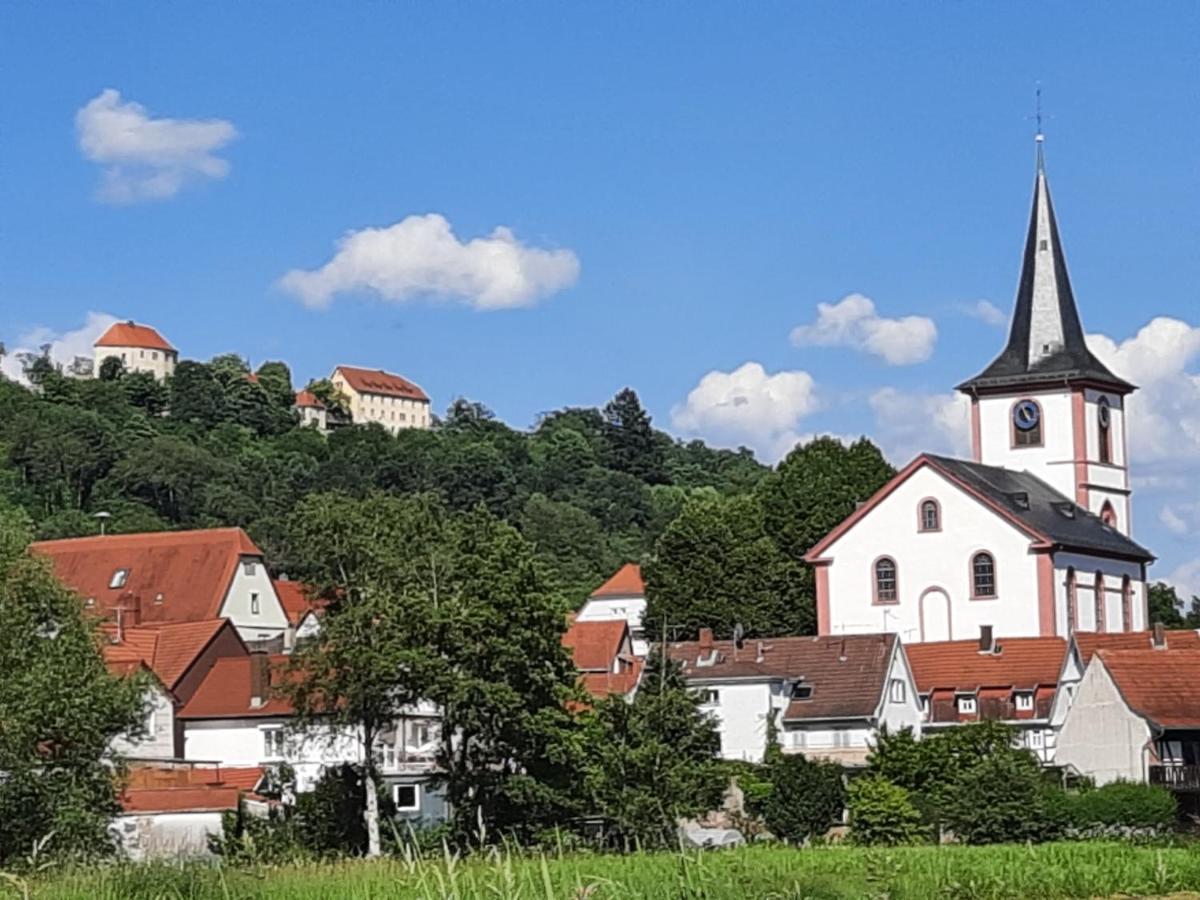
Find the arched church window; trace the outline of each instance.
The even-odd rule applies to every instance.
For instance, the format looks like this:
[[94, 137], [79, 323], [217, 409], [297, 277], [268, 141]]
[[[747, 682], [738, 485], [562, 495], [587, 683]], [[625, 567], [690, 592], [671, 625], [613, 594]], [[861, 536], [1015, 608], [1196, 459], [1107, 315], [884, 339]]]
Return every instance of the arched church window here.
[[1067, 617], [1068, 634], [1074, 633], [1076, 629], [1078, 620], [1077, 613], [1077, 578], [1074, 568], [1069, 568], [1067, 572], [1066, 591]]
[[1099, 447], [1099, 462], [1104, 463], [1111, 463], [1112, 459], [1111, 430], [1111, 410], [1108, 399], [1102, 396], [1097, 405], [1097, 416]]
[[921, 502], [919, 509], [919, 522], [920, 526], [919, 530], [923, 532], [932, 531], [939, 531], [941, 527], [940, 506], [937, 500], [931, 498], [927, 498]]
[[1012, 424], [1012, 446], [1017, 447], [1030, 447], [1042, 445], [1042, 412], [1040, 404], [1035, 400], [1029, 398], [1016, 401], [1011, 410]]
[[1127, 574], [1122, 581], [1121, 595], [1122, 611], [1122, 626], [1124, 631], [1129, 632], [1133, 631], [1133, 599], [1132, 582], [1130, 577]]
[[1095, 631], [1101, 633], [1105, 631], [1105, 586], [1103, 574], [1098, 570], [1095, 575], [1094, 590], [1094, 611]]
[[897, 567], [895, 561], [889, 557], [882, 557], [874, 563], [874, 598], [876, 603], [894, 603], [898, 601], [897, 578]]
[[1115, 511], [1112, 505], [1109, 501], [1105, 501], [1101, 509], [1100, 516], [1102, 522], [1110, 527], [1116, 527], [1116, 516]]
[[971, 565], [972, 575], [972, 596], [977, 599], [984, 599], [996, 597], [996, 576], [994, 556], [987, 552], [979, 552], [973, 556]]

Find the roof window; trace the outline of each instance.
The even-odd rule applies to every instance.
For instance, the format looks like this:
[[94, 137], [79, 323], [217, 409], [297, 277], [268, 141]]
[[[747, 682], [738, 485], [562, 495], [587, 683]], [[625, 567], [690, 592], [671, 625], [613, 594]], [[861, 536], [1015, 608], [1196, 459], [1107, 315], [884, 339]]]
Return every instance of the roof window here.
[[109, 585], [109, 589], [116, 589], [123, 588], [126, 584], [129, 573], [129, 569], [116, 569], [110, 580]]
[[1019, 509], [1026, 510], [1030, 509], [1030, 502], [1028, 492], [1020, 491], [1022, 492], [1014, 492], [1010, 495], [1013, 505]]
[[791, 695], [791, 700], [808, 700], [812, 698], [813, 688], [812, 684], [798, 683], [792, 686]]

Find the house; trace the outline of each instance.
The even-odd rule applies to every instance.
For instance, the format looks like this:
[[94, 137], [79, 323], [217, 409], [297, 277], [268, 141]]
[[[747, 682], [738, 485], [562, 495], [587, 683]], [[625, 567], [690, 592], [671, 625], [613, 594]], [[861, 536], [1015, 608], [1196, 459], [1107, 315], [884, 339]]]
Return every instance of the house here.
[[83, 598], [85, 606], [106, 620], [135, 625], [209, 621], [229, 618], [248, 646], [282, 649], [289, 623], [266, 567], [262, 552], [239, 527], [202, 530], [114, 535], [35, 542], [30, 549], [49, 559], [59, 580]]
[[317, 635], [320, 630], [320, 615], [323, 614], [325, 604], [319, 599], [313, 597], [311, 586], [281, 578], [273, 581], [273, 585], [288, 620], [288, 635], [285, 640], [285, 649], [291, 649], [297, 642]]
[[644, 658], [648, 652], [643, 619], [646, 607], [645, 589], [639, 564], [626, 563], [611, 577], [592, 593], [576, 617], [577, 622], [624, 620], [629, 626], [635, 656]]
[[401, 376], [386, 372], [381, 369], [367, 369], [343, 365], [338, 365], [329, 378], [334, 386], [346, 399], [346, 406], [354, 424], [378, 423], [394, 434], [403, 429], [431, 427], [430, 399], [420, 387]]
[[312, 427], [322, 433], [328, 432], [328, 412], [324, 403], [308, 389], [304, 389], [295, 393], [293, 408], [295, 409], [299, 417], [301, 426]]
[[628, 623], [621, 619], [582, 622], [575, 618], [562, 637], [562, 645], [570, 650], [575, 667], [580, 672], [582, 688], [598, 699], [617, 694], [630, 697], [637, 686], [643, 667], [643, 660], [634, 656]]
[[112, 356], [121, 360], [127, 372], [148, 372], [161, 381], [173, 374], [178, 360], [178, 352], [159, 332], [150, 326], [138, 324], [131, 320], [112, 324], [94, 343], [94, 373], [98, 376], [104, 360]]
[[890, 631], [901, 635], [906, 644], [972, 638], [989, 625], [997, 637], [1067, 637], [1078, 631], [1117, 632], [1147, 629], [1146, 569], [1155, 557], [1131, 538], [1125, 399], [1135, 388], [1107, 368], [1087, 347], [1066, 266], [1039, 143], [1032, 209], [1009, 338], [1001, 354], [978, 375], [957, 386], [970, 400], [971, 460], [925, 454], [916, 458], [810, 550], [805, 557], [815, 568], [819, 634]]
[[905, 647], [925, 712], [926, 734], [975, 721], [999, 721], [1016, 728], [1018, 744], [1033, 752], [1044, 764], [1053, 761], [1055, 750], [1055, 734], [1050, 720], [1067, 641], [1057, 637], [1026, 637], [995, 639], [986, 627], [978, 639], [915, 644]]
[[[302, 735], [295, 730], [295, 709], [276, 689], [285, 675], [288, 656], [254, 653], [244, 657], [219, 659], [178, 715], [183, 725], [185, 758], [212, 762], [224, 767], [273, 766], [286, 763], [296, 774], [296, 791], [311, 791], [327, 767], [362, 762], [361, 742], [354, 730], [333, 725], [317, 726]], [[431, 704], [421, 704], [411, 710], [381, 736], [375, 749], [383, 779], [393, 794], [400, 817], [433, 821], [446, 817], [444, 793], [430, 782], [436, 770], [435, 756], [440, 738], [440, 716]]]
[[846, 765], [864, 765], [874, 735], [882, 726], [894, 731], [908, 726], [920, 735], [922, 718], [916, 687], [902, 644], [894, 634], [788, 637], [740, 641], [714, 641], [711, 629], [701, 629], [700, 640], [670, 644], [667, 656], [679, 663], [690, 687], [701, 693], [702, 705], [718, 722], [722, 758], [761, 762], [773, 732], [783, 752], [836, 761]]
[[143, 734], [135, 738], [121, 736], [114, 741], [113, 749], [126, 759], [147, 760], [181, 759], [184, 754], [182, 727], [176, 715], [180, 706], [188, 701], [218, 659], [247, 656], [248, 650], [229, 620], [216, 619], [190, 623], [162, 623], [146, 626], [123, 622], [102, 625], [102, 653], [109, 671], [119, 675], [132, 676], [140, 671], [148, 673], [147, 717]]

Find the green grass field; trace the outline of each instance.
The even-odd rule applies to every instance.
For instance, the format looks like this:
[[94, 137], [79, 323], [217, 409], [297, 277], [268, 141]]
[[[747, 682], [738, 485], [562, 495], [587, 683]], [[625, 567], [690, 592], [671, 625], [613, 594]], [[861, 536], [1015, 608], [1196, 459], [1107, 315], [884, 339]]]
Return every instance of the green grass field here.
[[757, 847], [726, 851], [598, 856], [522, 857], [500, 854], [468, 860], [349, 862], [249, 869], [125, 865], [74, 872], [45, 873], [26, 882], [6, 885], [9, 895], [60, 900], [167, 900], [230, 900], [234, 898], [277, 898], [281, 900], [357, 900], [361, 898], [396, 898], [400, 900], [618, 900], [726, 900], [730, 898], [789, 900], [832, 898], [1083, 898], [1122, 896], [1156, 896], [1200, 889], [1200, 849], [1136, 847], [1118, 843], [1077, 843], [1019, 847], [927, 847], [881, 850], [840, 847], [808, 849]]

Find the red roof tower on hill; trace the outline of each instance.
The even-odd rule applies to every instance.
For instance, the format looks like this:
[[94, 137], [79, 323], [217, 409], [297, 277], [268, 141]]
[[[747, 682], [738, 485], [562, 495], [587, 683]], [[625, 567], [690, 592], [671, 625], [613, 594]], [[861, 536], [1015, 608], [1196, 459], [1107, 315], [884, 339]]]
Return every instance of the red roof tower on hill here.
[[132, 321], [113, 323], [95, 342], [95, 347], [130, 347], [144, 349], [151, 349], [174, 352], [175, 348], [156, 330], [150, 326], [137, 324]]

